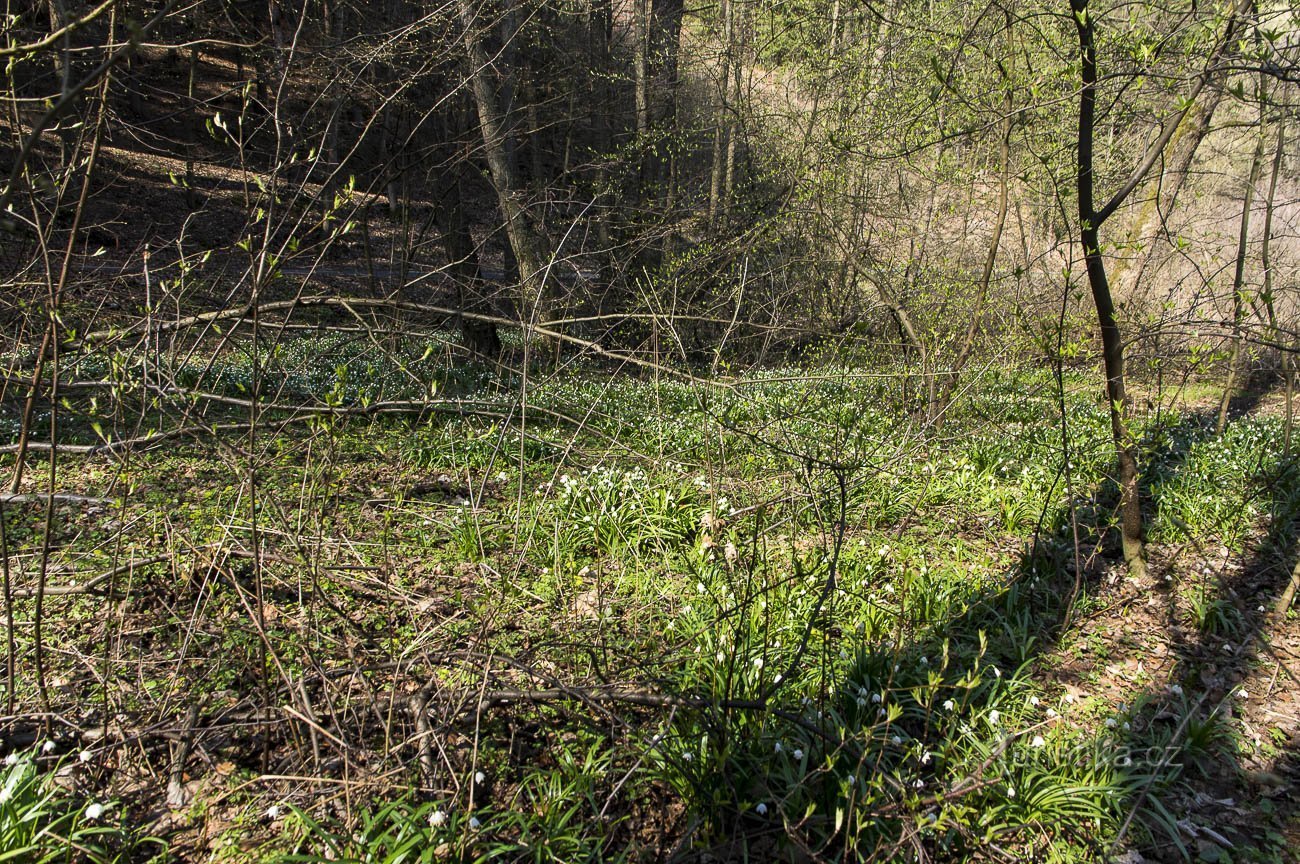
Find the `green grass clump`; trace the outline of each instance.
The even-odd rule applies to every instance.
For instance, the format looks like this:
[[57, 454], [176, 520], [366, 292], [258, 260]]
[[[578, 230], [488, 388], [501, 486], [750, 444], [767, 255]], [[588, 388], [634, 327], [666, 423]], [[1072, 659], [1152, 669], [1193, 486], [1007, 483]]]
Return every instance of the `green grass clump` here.
[[66, 784], [75, 774], [71, 764], [39, 766], [36, 754], [12, 752], [0, 767], [0, 861], [27, 864], [83, 864], [126, 864], [162, 854], [162, 846], [158, 841], [142, 838], [129, 824], [114, 802], [88, 801], [68, 791]]

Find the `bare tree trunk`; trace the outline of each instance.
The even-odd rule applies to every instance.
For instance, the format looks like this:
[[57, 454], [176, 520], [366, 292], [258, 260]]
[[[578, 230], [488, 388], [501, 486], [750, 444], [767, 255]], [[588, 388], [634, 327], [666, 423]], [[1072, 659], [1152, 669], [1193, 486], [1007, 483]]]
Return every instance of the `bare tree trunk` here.
[[743, 57], [748, 35], [748, 10], [742, 0], [730, 0], [730, 5], [739, 7], [732, 15], [733, 48], [731, 62], [731, 83], [730, 110], [726, 113], [727, 127], [727, 146], [723, 187], [723, 202], [724, 212], [729, 211], [734, 195], [736, 155], [740, 128], [739, 120], [742, 101], [744, 68]]
[[1145, 576], [1145, 555], [1136, 444], [1128, 424], [1128, 408], [1124, 364], [1124, 341], [1116, 318], [1114, 304], [1101, 252], [1099, 229], [1102, 219], [1094, 204], [1093, 150], [1094, 146], [1097, 75], [1094, 22], [1088, 8], [1088, 0], [1071, 0], [1082, 57], [1078, 135], [1077, 192], [1081, 240], [1089, 283], [1098, 318], [1113, 440], [1117, 458], [1117, 479], [1120, 495], [1122, 553], [1131, 573], [1136, 579]]
[[650, 33], [651, 24], [650, 19], [651, 0], [634, 0], [634, 20], [633, 47], [635, 118], [637, 135], [643, 137], [649, 133], [650, 125], [650, 76], [649, 67]]
[[[198, 209], [200, 202], [197, 189], [197, 182], [194, 169], [195, 163], [192, 151], [187, 151], [186, 166], [185, 198], [187, 208], [192, 211]], [[187, 86], [187, 96], [191, 110], [195, 103], [195, 84], [198, 61], [198, 43], [191, 45], [189, 56]]]
[[725, 168], [725, 155], [730, 124], [727, 113], [732, 109], [729, 103], [731, 72], [734, 50], [734, 4], [737, 0], [722, 0], [723, 42], [723, 53], [721, 75], [719, 116], [715, 125], [712, 152], [709, 205], [708, 212], [710, 224], [715, 221], [723, 209], [723, 184]]
[[[455, 151], [469, 129], [467, 107], [458, 101], [439, 117], [439, 133], [447, 146], [439, 153], [446, 160], [434, 176], [435, 198], [433, 212], [434, 223], [441, 236], [456, 290], [457, 308], [460, 313], [489, 313], [493, 312], [483, 295], [482, 265], [465, 213], [465, 173], [469, 164], [457, 156]], [[495, 324], [462, 315], [458, 323], [464, 346], [474, 354], [489, 360], [499, 357], [501, 345]]]
[[1264, 131], [1261, 118], [1261, 125], [1249, 168], [1240, 221], [1232, 290], [1233, 318], [1233, 336], [1231, 353], [1223, 392], [1220, 403], [1215, 434], [1222, 434], [1226, 425], [1231, 399], [1237, 383], [1242, 352], [1242, 335], [1241, 330], [1245, 314], [1245, 306], [1243, 294], [1244, 275], [1251, 217], [1256, 185], [1260, 174], [1264, 150]]
[[[68, 39], [65, 35], [60, 46], [50, 52], [53, 73], [58, 95], [65, 94], [72, 85], [71, 74], [71, 65]], [[60, 119], [55, 128], [60, 148], [59, 168], [62, 170], [68, 167], [75, 137], [70, 128], [68, 119]], [[63, 7], [63, 0], [47, 0], [49, 24], [51, 33], [59, 32], [67, 23], [67, 15]]]
[[1273, 280], [1272, 253], [1271, 245], [1276, 193], [1285, 150], [1285, 112], [1280, 112], [1276, 120], [1277, 136], [1265, 206], [1265, 211], [1261, 242], [1261, 263], [1263, 271], [1263, 289], [1261, 295], [1267, 314], [1269, 327], [1273, 341], [1277, 344], [1285, 387], [1286, 418], [1284, 428], [1284, 455], [1290, 457], [1293, 425], [1293, 397], [1295, 378], [1295, 362], [1292, 347], [1280, 332], [1277, 321]]
[[[607, 166], [613, 149], [613, 128], [609, 113], [613, 105], [612, 89], [610, 85], [611, 61], [611, 45], [613, 37], [613, 13], [611, 0], [591, 0], [588, 25], [593, 51], [593, 65], [597, 72], [591, 87], [593, 103], [590, 107], [595, 134], [598, 159], [596, 174], [596, 189], [604, 193], [608, 183], [609, 171]], [[597, 218], [596, 225], [604, 263], [613, 269], [612, 250], [614, 245], [608, 218]]]
[[[508, 242], [519, 267], [520, 280], [519, 313], [526, 330], [546, 313], [548, 297], [545, 289], [547, 253], [543, 239], [530, 223], [526, 211], [527, 191], [520, 177], [514, 150], [509, 138], [506, 121], [491, 79], [493, 68], [481, 41], [469, 0], [458, 0], [464, 43], [471, 66], [470, 83], [492, 181], [504, 219]], [[499, 62], [497, 72], [508, 80], [512, 70]]]

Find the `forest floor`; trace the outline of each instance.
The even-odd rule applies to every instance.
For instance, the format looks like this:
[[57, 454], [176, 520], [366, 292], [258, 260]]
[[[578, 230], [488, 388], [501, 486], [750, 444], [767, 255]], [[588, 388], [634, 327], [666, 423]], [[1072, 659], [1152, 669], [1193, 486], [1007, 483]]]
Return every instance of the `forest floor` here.
[[[774, 370], [714, 382], [622, 377], [572, 364], [529, 381], [448, 363], [426, 347], [318, 337], [287, 340], [254, 363], [248, 351], [169, 370], [174, 379], [226, 403], [166, 393], [141, 401], [140, 365], [85, 363], [67, 376], [115, 381], [116, 401], [74, 395], [58, 415], [68, 447], [29, 454], [20, 495], [3, 506], [13, 620], [3, 733], [10, 813], [49, 791], [58, 828], [86, 848], [141, 861], [162, 849], [184, 861], [393, 860], [1114, 860], [1287, 861], [1299, 847], [1300, 620], [1279, 604], [1295, 568], [1300, 489], [1277, 394], [1260, 394], [1216, 434], [1213, 387], [1198, 383], [1139, 399], [1150, 538], [1147, 578], [1131, 580], [1116, 556], [1108, 422], [1093, 375], [1008, 367], [978, 373], [940, 427], [914, 415], [905, 374], [844, 367]], [[199, 431], [141, 449], [77, 453], [77, 449], [184, 426]]]

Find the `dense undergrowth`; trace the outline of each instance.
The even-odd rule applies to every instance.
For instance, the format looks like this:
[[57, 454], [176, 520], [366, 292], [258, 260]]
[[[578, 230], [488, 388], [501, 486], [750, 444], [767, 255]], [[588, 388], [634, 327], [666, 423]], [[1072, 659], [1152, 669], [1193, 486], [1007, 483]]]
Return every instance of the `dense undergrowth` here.
[[[54, 486], [97, 500], [56, 504], [47, 544], [43, 504], [5, 507], [5, 542], [23, 555], [13, 584], [65, 587], [107, 571], [89, 593], [51, 591], [41, 600], [41, 679], [35, 674], [37, 610], [30, 592], [14, 599], [19, 668], [6, 698], [34, 718], [32, 742], [6, 769], [1, 831], [54, 860], [131, 860], [159, 853], [146, 835], [168, 836], [173, 855], [196, 860], [354, 861], [601, 860], [708, 856], [757, 860], [1102, 860], [1129, 847], [1187, 849], [1171, 805], [1191, 776], [1241, 742], [1221, 708], [1198, 692], [1190, 665], [1175, 679], [1141, 674], [1117, 688], [1063, 687], [1050, 670], [1079, 645], [1079, 626], [1115, 579], [1109, 418], [1092, 375], [997, 367], [971, 374], [941, 425], [919, 419], [914, 376], [846, 366], [769, 370], [704, 383], [664, 374], [629, 377], [572, 365], [527, 379], [448, 365], [437, 350], [407, 343], [375, 353], [348, 343], [299, 340], [256, 359], [234, 354], [172, 370], [186, 389], [151, 388], [138, 363], [85, 363], [76, 375], [106, 381], [117, 398], [77, 396], [59, 410], [70, 443], [113, 441], [183, 422], [238, 423], [253, 393], [261, 414], [255, 433], [178, 439], [121, 457], [61, 455]], [[1263, 528], [1292, 525], [1300, 499], [1278, 419], [1244, 415], [1222, 434], [1178, 393], [1156, 393], [1140, 419], [1154, 548], [1188, 543], [1240, 553]], [[1193, 630], [1208, 635], [1247, 629], [1237, 606], [1208, 579], [1144, 586]], [[431, 399], [400, 416], [312, 413]], [[26, 469], [31, 490], [45, 489], [50, 464], [42, 453]], [[159, 778], [184, 792], [169, 808], [160, 801]]]

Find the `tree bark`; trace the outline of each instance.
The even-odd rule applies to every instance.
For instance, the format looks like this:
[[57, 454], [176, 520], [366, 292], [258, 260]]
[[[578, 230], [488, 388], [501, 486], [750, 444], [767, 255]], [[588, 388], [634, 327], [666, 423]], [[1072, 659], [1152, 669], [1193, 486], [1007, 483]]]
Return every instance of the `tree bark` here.
[[731, 68], [735, 51], [734, 5], [738, 0], [722, 0], [723, 52], [719, 91], [720, 102], [713, 140], [708, 214], [710, 223], [714, 223], [724, 210], [723, 189], [727, 144], [730, 127], [729, 112], [733, 110], [730, 101]]
[[[1285, 149], [1285, 112], [1280, 112], [1276, 120], [1277, 136], [1266, 200], [1261, 242], [1261, 264], [1263, 272], [1263, 285], [1261, 296], [1267, 314], [1269, 329], [1281, 355], [1280, 360], [1285, 388], [1284, 456], [1290, 457], [1293, 426], [1293, 398], [1295, 378], [1295, 360], [1290, 345], [1284, 343], [1292, 340], [1284, 338], [1278, 327], [1273, 283], [1272, 250], [1271, 244], [1276, 195]], [[1261, 112], [1265, 109], [1261, 102]]]
[[[452, 277], [455, 281], [457, 308], [461, 315], [458, 323], [464, 347], [475, 354], [491, 361], [500, 355], [501, 344], [496, 325], [479, 317], [490, 315], [491, 311], [482, 294], [481, 264], [465, 213], [464, 172], [466, 163], [454, 159], [449, 153], [446, 167], [436, 175], [435, 186], [437, 197], [434, 208], [435, 224], [442, 238]], [[466, 129], [461, 106], [457, 105], [450, 110], [451, 118], [444, 115], [441, 131], [446, 142], [459, 142]]]
[[1251, 217], [1256, 185], [1260, 174], [1264, 151], [1264, 130], [1261, 125], [1250, 164], [1240, 220], [1232, 289], [1233, 323], [1232, 345], [1223, 393], [1221, 398], [1216, 426], [1216, 434], [1222, 434], [1226, 425], [1231, 399], [1237, 384], [1242, 353], [1242, 327], [1245, 314], [1244, 276]]
[[1111, 426], [1117, 461], [1117, 480], [1120, 493], [1121, 542], [1124, 559], [1134, 578], [1145, 576], [1145, 554], [1136, 444], [1128, 424], [1128, 408], [1124, 364], [1124, 345], [1101, 252], [1099, 230], [1102, 220], [1094, 204], [1093, 158], [1097, 85], [1097, 70], [1094, 23], [1088, 8], [1088, 0], [1071, 0], [1081, 53], [1081, 80], [1077, 142], [1078, 150], [1076, 180], [1080, 234], [1088, 279], [1098, 318]]
[[[530, 223], [526, 212], [527, 190], [522, 181], [503, 113], [491, 77], [493, 68], [482, 42], [469, 0], [457, 0], [466, 51], [471, 67], [469, 77], [492, 182], [503, 216], [508, 242], [519, 269], [519, 315], [527, 332], [547, 311], [546, 270], [547, 254], [543, 237]], [[500, 67], [497, 73], [509, 81], [512, 70]]]

